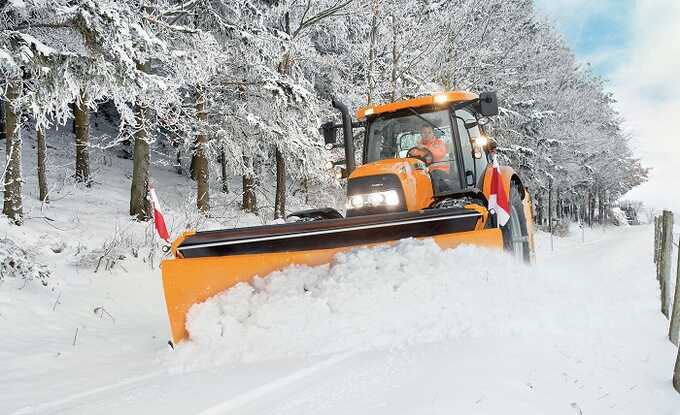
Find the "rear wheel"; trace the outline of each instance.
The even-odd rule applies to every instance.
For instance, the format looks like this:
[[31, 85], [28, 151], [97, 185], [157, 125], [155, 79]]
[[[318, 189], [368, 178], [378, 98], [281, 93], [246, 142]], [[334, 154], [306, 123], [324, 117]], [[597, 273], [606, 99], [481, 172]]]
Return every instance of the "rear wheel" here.
[[510, 208], [510, 218], [506, 224], [501, 228], [503, 236], [504, 249], [513, 254], [513, 256], [526, 262], [530, 262], [530, 256], [526, 218], [525, 216], [519, 184], [513, 183], [510, 190], [510, 196], [509, 200]]

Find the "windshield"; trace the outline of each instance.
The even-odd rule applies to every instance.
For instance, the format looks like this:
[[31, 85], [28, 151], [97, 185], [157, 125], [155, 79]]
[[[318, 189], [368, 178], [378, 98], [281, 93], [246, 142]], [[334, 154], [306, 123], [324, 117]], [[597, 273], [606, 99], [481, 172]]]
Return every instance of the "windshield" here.
[[435, 193], [458, 190], [461, 186], [455, 155], [456, 151], [453, 144], [451, 124], [448, 110], [425, 113], [420, 113], [414, 109], [410, 109], [405, 112], [389, 114], [373, 119], [369, 126], [366, 153], [366, 162], [396, 158], [405, 158], [411, 149], [411, 155], [419, 155], [425, 159], [432, 178]]

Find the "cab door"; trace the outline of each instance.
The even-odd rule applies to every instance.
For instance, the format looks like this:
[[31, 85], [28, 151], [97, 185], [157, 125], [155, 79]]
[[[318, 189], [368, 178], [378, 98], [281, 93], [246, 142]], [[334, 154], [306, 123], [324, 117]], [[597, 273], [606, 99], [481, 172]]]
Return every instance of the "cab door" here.
[[488, 164], [487, 156], [483, 148], [476, 144], [475, 140], [482, 135], [480, 130], [477, 125], [468, 129], [464, 124], [476, 123], [476, 119], [472, 112], [466, 109], [460, 109], [455, 111], [455, 120], [460, 143], [460, 147], [463, 164], [463, 176], [464, 186], [468, 189], [474, 189], [481, 190], [483, 185], [483, 180], [485, 171]]

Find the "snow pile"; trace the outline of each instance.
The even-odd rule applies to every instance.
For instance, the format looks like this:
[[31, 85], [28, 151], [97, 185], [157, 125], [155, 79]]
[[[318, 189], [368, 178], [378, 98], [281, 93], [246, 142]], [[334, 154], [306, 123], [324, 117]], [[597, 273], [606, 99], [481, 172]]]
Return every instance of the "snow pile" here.
[[614, 225], [619, 226], [629, 226], [628, 219], [625, 213], [622, 209], [618, 207], [615, 207], [610, 210], [611, 216], [611, 220]]
[[501, 252], [467, 246], [443, 252], [432, 240], [405, 240], [391, 247], [360, 249], [338, 256], [333, 264], [317, 267], [294, 266], [264, 278], [257, 278], [250, 284], [240, 284], [202, 303], [193, 306], [188, 315], [187, 327], [192, 340], [177, 347], [175, 363], [188, 367], [287, 357], [300, 357], [360, 349], [403, 347], [413, 344], [440, 341], [452, 338], [534, 332], [541, 329], [541, 281], [534, 271]]
[[50, 274], [48, 267], [37, 262], [33, 256], [14, 242], [6, 237], [0, 240], [0, 282], [6, 277], [11, 278], [19, 278], [27, 282], [34, 280], [39, 281], [43, 286], [47, 286]]

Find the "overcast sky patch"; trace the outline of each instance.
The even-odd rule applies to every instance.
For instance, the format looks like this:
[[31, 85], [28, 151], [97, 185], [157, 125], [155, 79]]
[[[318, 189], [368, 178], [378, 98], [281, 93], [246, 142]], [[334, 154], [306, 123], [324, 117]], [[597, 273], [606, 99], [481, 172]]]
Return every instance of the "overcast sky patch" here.
[[616, 107], [626, 119], [625, 126], [632, 136], [632, 147], [645, 166], [653, 168], [649, 182], [631, 191], [626, 197], [638, 199], [655, 208], [670, 208], [680, 215], [680, 181], [676, 172], [680, 166], [680, 135], [673, 126], [680, 112], [680, 28], [680, 0], [599, 1], [587, 0], [536, 0], [537, 9], [553, 20], [571, 45], [579, 59], [585, 64], [590, 64], [595, 73], [606, 78], [617, 102]]

